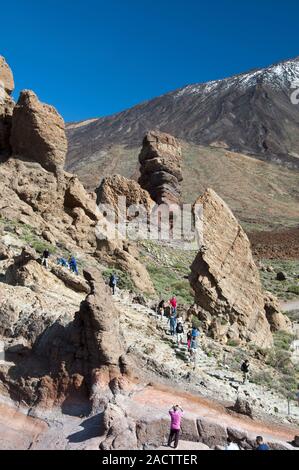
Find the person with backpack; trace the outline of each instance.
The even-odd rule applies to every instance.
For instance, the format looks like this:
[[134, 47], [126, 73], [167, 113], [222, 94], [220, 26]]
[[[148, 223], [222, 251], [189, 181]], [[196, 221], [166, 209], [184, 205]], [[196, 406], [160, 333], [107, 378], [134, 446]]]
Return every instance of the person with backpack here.
[[178, 320], [177, 327], [176, 325], [177, 342], [178, 345], [181, 345], [182, 343], [184, 332], [184, 328], [181, 320]]
[[168, 442], [168, 446], [171, 447], [171, 444], [174, 440], [174, 448], [176, 449], [178, 445], [179, 441], [179, 436], [181, 428], [181, 421], [183, 414], [183, 410], [180, 405], [175, 405], [169, 410], [169, 414], [171, 418], [171, 424], [169, 437]]
[[249, 370], [250, 364], [249, 366], [249, 362], [247, 359], [242, 363], [241, 368], [241, 370], [243, 374], [243, 385], [245, 385], [247, 383], [249, 375]]
[[115, 295], [115, 291], [117, 283], [117, 279], [118, 280], [115, 274], [113, 273], [110, 275], [109, 284], [110, 289], [111, 287], [112, 295]]
[[43, 251], [42, 260], [42, 265], [46, 267], [47, 269], [48, 267], [48, 262], [50, 255], [50, 253], [48, 249], [46, 249]]

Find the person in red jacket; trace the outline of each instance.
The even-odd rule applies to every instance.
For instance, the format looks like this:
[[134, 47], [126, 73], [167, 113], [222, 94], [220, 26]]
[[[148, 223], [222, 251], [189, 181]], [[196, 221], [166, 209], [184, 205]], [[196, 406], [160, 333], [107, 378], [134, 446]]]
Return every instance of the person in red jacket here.
[[177, 300], [175, 296], [173, 296], [169, 301], [170, 307], [171, 305], [172, 313], [176, 314], [177, 306]]

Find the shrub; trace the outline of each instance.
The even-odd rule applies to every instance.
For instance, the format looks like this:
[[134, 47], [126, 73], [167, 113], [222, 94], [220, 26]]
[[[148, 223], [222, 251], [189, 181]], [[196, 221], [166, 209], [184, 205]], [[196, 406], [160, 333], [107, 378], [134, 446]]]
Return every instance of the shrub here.
[[287, 290], [287, 292], [289, 292], [294, 294], [299, 295], [299, 286], [297, 285], [294, 285], [290, 286]]
[[199, 319], [195, 316], [193, 314], [192, 318], [192, 322], [191, 320], [192, 326], [192, 328], [196, 328], [200, 329], [201, 327], [201, 323]]
[[117, 284], [120, 289], [128, 290], [132, 291], [136, 291], [136, 288], [133, 283], [130, 277], [127, 273], [115, 268], [106, 268], [102, 273], [104, 279], [107, 284], [109, 283], [109, 279], [111, 275], [111, 274], [115, 274], [118, 278], [118, 282]]

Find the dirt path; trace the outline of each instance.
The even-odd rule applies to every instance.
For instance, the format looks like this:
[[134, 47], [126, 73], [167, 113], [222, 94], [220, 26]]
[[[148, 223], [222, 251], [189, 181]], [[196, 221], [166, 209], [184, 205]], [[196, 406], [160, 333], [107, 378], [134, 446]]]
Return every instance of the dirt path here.
[[133, 398], [134, 401], [145, 406], [149, 404], [154, 408], [165, 411], [167, 417], [167, 411], [174, 402], [179, 403], [185, 411], [186, 416], [197, 418], [201, 417], [206, 418], [221, 424], [227, 427], [232, 427], [240, 429], [247, 432], [250, 437], [254, 438], [261, 433], [267, 440], [291, 441], [294, 437], [294, 435], [299, 433], [299, 429], [294, 426], [288, 425], [278, 425], [271, 423], [267, 423], [260, 421], [254, 421], [248, 417], [228, 413], [223, 405], [207, 399], [184, 392], [175, 392], [166, 387], [160, 386], [149, 387], [137, 393]]

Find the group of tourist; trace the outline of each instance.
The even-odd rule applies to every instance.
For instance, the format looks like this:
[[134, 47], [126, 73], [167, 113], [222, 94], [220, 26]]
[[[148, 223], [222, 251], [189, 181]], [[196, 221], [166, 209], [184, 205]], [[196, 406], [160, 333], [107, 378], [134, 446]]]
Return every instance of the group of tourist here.
[[[68, 260], [63, 257], [59, 257], [57, 260], [57, 264], [61, 266], [65, 267], [71, 270], [71, 272], [75, 273], [77, 276], [79, 273], [76, 258], [72, 255]], [[43, 252], [41, 261], [42, 265], [48, 269], [49, 265], [49, 263], [50, 253], [48, 249], [45, 249]]]
[[[196, 360], [196, 353], [198, 345], [197, 342], [200, 335], [200, 332], [198, 328], [194, 326], [186, 331], [185, 330], [183, 320], [177, 313], [177, 299], [174, 294], [167, 302], [162, 299], [158, 305], [158, 314], [161, 320], [166, 316], [168, 318], [169, 328], [169, 332], [172, 337], [176, 335], [177, 345], [180, 346], [186, 343], [187, 349], [190, 354], [190, 358], [195, 364]], [[169, 311], [168, 316], [164, 314], [168, 306]]]

